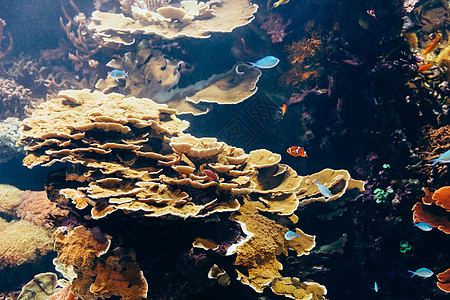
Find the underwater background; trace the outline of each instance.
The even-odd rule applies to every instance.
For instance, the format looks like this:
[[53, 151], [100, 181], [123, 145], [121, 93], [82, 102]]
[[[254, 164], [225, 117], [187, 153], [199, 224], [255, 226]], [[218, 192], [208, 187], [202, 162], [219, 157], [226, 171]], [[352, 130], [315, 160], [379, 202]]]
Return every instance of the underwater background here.
[[445, 0], [366, 1], [294, 0], [222, 0], [205, 2], [169, 0], [16, 0], [0, 2], [0, 299], [352, 299], [448, 299], [450, 290], [450, 139], [449, 97], [450, 55], [450, 2]]

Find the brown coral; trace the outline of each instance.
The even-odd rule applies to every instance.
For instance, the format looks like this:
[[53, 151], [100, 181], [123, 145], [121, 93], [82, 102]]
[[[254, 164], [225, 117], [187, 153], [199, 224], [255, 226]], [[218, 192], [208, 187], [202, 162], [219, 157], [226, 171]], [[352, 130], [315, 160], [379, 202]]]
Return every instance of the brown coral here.
[[[92, 14], [92, 21], [89, 25], [89, 29], [94, 31], [96, 36], [101, 37], [104, 41], [117, 43], [134, 42], [133, 34], [153, 34], [161, 36], [167, 39], [172, 39], [180, 37], [208, 38], [212, 32], [230, 32], [235, 28], [249, 24], [253, 19], [258, 7], [256, 4], [251, 4], [246, 0], [222, 0], [218, 6], [216, 1], [210, 1], [203, 3], [201, 7], [196, 9], [201, 13], [197, 16], [193, 15], [186, 19], [186, 11], [177, 7], [170, 7], [170, 12], [162, 11], [164, 7], [157, 10], [161, 13], [156, 13], [149, 10], [138, 7], [131, 8], [133, 12], [133, 19], [126, 17], [122, 14], [107, 13], [96, 11]], [[181, 20], [180, 22], [173, 22], [174, 19]], [[200, 11], [206, 11], [203, 15]], [[196, 1], [184, 1], [187, 2], [198, 2]]]
[[[26, 143], [27, 155], [23, 163], [29, 167], [41, 164], [46, 166], [58, 161], [75, 163], [67, 171], [66, 180], [70, 180], [70, 188], [62, 181], [60, 194], [72, 201], [80, 210], [89, 206], [91, 216], [95, 219], [102, 218], [118, 210], [138, 216], [158, 217], [168, 215], [184, 218], [199, 218], [223, 212], [232, 212], [232, 219], [240, 224], [248, 238], [228, 248], [227, 253], [237, 253], [235, 265], [248, 271], [239, 275], [241, 281], [259, 292], [274, 279], [279, 277], [282, 266], [276, 257], [282, 254], [287, 255], [289, 248], [304, 256], [314, 247], [314, 237], [296, 229], [301, 235], [299, 239], [288, 241], [283, 236], [289, 229], [275, 222], [281, 215], [291, 216], [299, 206], [314, 201], [331, 201], [338, 198], [355, 197], [363, 190], [363, 182], [351, 179], [347, 171], [327, 169], [309, 176], [300, 176], [289, 166], [280, 164], [281, 156], [264, 149], [255, 150], [247, 154], [241, 149], [230, 146], [213, 138], [199, 138], [183, 133], [189, 124], [176, 118], [174, 110], [150, 100], [134, 98], [112, 93], [107, 95], [97, 92], [68, 90], [60, 93], [58, 98], [45, 103], [28, 119], [23, 122], [21, 142]], [[332, 198], [324, 198], [313, 183], [314, 179], [326, 185], [334, 193]], [[92, 284], [92, 275], [76, 278], [84, 283], [80, 285], [86, 287]], [[219, 180], [211, 180], [204, 170], [215, 171]], [[101, 291], [109, 296], [112, 286]], [[272, 214], [274, 221], [260, 213]], [[67, 261], [70, 265], [80, 264]], [[80, 295], [86, 292], [79, 290]]]
[[4, 119], [8, 117], [17, 117], [20, 119], [22, 119], [28, 115], [28, 112], [30, 112], [36, 108], [37, 104], [39, 104], [39, 100], [33, 98], [30, 90], [23, 87], [13, 80], [5, 79], [0, 79], [0, 119]]
[[73, 266], [77, 276], [72, 282], [72, 291], [83, 299], [109, 298], [113, 296], [119, 296], [123, 299], [128, 300], [134, 300], [146, 298], [148, 287], [147, 283], [137, 264], [134, 251], [130, 249], [122, 249], [119, 254], [117, 251], [108, 253], [111, 240], [98, 229], [86, 229], [80, 225], [72, 230], [66, 231], [59, 229], [53, 235], [55, 249], [58, 253], [58, 261], [65, 266]]

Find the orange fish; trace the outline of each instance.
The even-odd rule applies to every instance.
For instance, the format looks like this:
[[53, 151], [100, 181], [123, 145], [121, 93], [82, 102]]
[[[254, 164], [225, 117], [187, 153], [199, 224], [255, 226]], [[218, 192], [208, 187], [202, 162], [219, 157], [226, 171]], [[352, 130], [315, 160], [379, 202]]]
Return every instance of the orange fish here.
[[376, 19], [376, 15], [374, 10], [372, 9], [366, 11], [367, 13], [368, 14], [372, 17]]
[[425, 56], [435, 50], [438, 46], [439, 42], [442, 37], [442, 34], [440, 33], [438, 33], [434, 40], [429, 44], [426, 47], [422, 54], [422, 56], [427, 57]]
[[282, 116], [284, 116], [285, 112], [286, 114], [287, 108], [287, 104], [283, 104], [281, 108], [280, 106], [280, 108], [282, 112]]
[[93, 59], [89, 59], [88, 62], [89, 66], [93, 68], [96, 68], [98, 66], [99, 62]]
[[426, 64], [421, 66], [416, 70], [419, 72], [423, 72], [431, 68], [434, 64], [435, 63], [428, 63], [430, 64]]
[[295, 146], [293, 146], [287, 149], [287, 153], [295, 157], [301, 156], [302, 157], [307, 157], [306, 151], [305, 151], [303, 147]]

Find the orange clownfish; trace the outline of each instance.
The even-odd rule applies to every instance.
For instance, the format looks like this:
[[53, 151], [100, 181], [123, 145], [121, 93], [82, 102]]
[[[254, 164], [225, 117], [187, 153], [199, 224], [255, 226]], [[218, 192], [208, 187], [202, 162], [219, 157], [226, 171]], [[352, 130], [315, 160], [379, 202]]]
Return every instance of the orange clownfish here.
[[307, 157], [306, 151], [305, 151], [303, 147], [295, 146], [293, 146], [287, 149], [287, 153], [295, 157], [301, 156], [302, 157]]
[[282, 112], [282, 116], [284, 116], [285, 112], [286, 114], [287, 108], [287, 104], [283, 104], [281, 108], [280, 106], [280, 108]]
[[369, 14], [371, 16], [376, 19], [376, 15], [374, 10], [372, 9], [366, 11], [368, 15]]
[[431, 68], [434, 64], [435, 63], [428, 63], [430, 64], [426, 64], [421, 66], [417, 69], [418, 72], [422, 72], [426, 71]]
[[88, 62], [89, 66], [93, 68], [96, 68], [98, 66], [99, 62], [93, 59], [89, 59]]
[[439, 42], [442, 37], [442, 34], [440, 33], [438, 33], [434, 40], [429, 44], [426, 47], [422, 54], [422, 56], [427, 57], [425, 56], [435, 50], [438, 46]]

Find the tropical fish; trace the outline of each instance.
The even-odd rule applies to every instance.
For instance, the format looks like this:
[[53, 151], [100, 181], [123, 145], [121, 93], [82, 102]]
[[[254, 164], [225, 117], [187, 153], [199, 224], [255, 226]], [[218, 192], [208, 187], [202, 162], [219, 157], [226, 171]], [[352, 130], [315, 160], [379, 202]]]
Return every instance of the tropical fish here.
[[427, 45], [425, 49], [422, 53], [422, 56], [426, 57], [426, 55], [427, 55], [433, 51], [438, 47], [440, 39], [442, 38], [442, 34], [440, 33], [438, 33], [434, 40], [429, 44]]
[[431, 166], [433, 166], [438, 163], [449, 163], [450, 161], [450, 150], [448, 150], [437, 158], [436, 159], [432, 159], [433, 163]]
[[332, 197], [332, 193], [331, 192], [328, 188], [321, 184], [316, 181], [318, 180], [314, 180], [313, 183], [314, 184], [316, 185], [323, 196], [328, 198]]
[[282, 112], [282, 116], [284, 116], [285, 112], [286, 113], [288, 105], [287, 107], [287, 104], [283, 104], [281, 108], [280, 106], [280, 108]]
[[431, 68], [434, 64], [435, 63], [428, 63], [430, 64], [426, 64], [421, 66], [416, 70], [419, 72], [423, 72]]
[[115, 69], [116, 70], [112, 70], [109, 74], [109, 76], [117, 81], [120, 79], [124, 79], [128, 77], [128, 74], [125, 72], [124, 71]]
[[373, 290], [376, 292], [380, 291], [379, 290], [379, 286], [376, 281], [375, 283], [374, 281], [374, 285]]
[[297, 234], [293, 231], [290, 230], [286, 232], [284, 236], [286, 240], [291, 240], [295, 238], [300, 238], [298, 237], [302, 234]]
[[279, 6], [279, 5], [283, 5], [289, 3], [290, 0], [278, 0], [277, 2], [273, 3], [273, 8], [275, 8]]
[[93, 68], [96, 68], [99, 64], [99, 62], [93, 59], [89, 59], [88, 61], [88, 65]]
[[411, 271], [409, 270], [407, 271], [413, 274], [411, 277], [411, 278], [415, 276], [415, 275], [421, 277], [426, 278], [431, 277], [434, 273], [430, 269], [426, 268], [420, 268], [415, 271]]
[[430, 231], [434, 228], [432, 226], [425, 222], [419, 222], [421, 223], [416, 223], [412, 225], [415, 226], [424, 231]]
[[291, 147], [287, 149], [287, 153], [295, 157], [301, 156], [302, 157], [307, 157], [306, 151], [305, 151], [303, 147], [297, 146], [291, 146]]
[[208, 169], [204, 169], [203, 171], [206, 175], [211, 181], [215, 181], [216, 182], [220, 185], [220, 183], [218, 175], [214, 172]]
[[277, 58], [273, 56], [267, 56], [259, 60], [254, 63], [249, 63], [252, 65], [248, 68], [258, 67], [256, 68], [263, 69], [267, 69], [275, 67], [279, 62], [280, 60]]
[[376, 15], [374, 10], [372, 9], [366, 11], [367, 13], [368, 14], [372, 17], [376, 19]]

